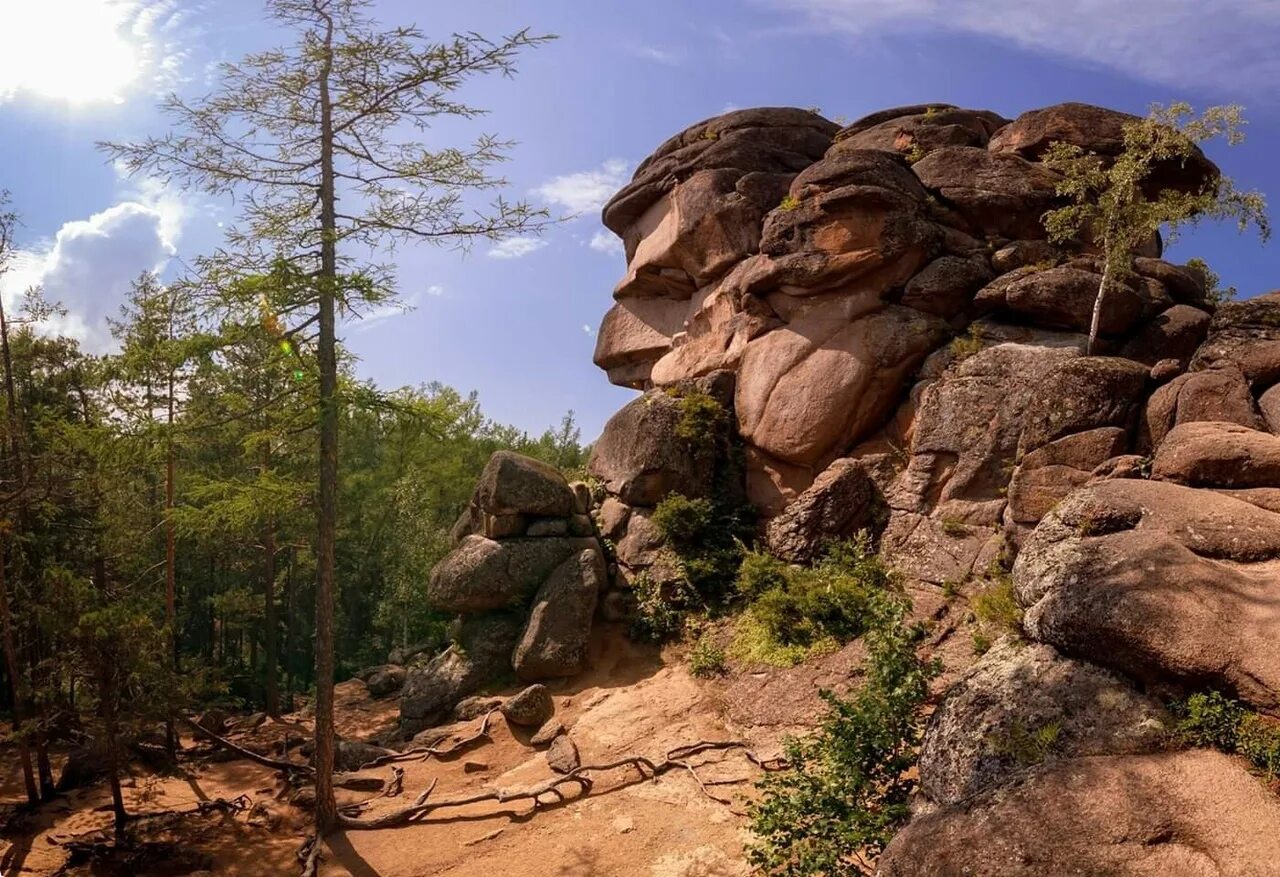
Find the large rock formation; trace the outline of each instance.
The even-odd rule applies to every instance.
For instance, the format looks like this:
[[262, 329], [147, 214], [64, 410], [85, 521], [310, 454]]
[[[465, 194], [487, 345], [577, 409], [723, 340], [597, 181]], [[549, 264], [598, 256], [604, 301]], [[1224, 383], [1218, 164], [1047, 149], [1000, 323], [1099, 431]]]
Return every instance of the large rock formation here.
[[[1160, 260], [1157, 240], [1109, 295], [1102, 316], [1102, 346], [1115, 360], [1068, 364], [1081, 355], [1102, 268], [1088, 241], [1059, 246], [1048, 243], [1040, 217], [1057, 202], [1055, 174], [1039, 161], [1050, 141], [1061, 138], [1106, 157], [1116, 154], [1128, 115], [1076, 103], [1036, 110], [1010, 122], [994, 113], [939, 104], [887, 109], [840, 129], [808, 111], [769, 108], [734, 112], [693, 126], [662, 145], [604, 210], [604, 223], [623, 238], [629, 265], [599, 335], [596, 359], [614, 382], [649, 391], [609, 422], [597, 446], [592, 468], [607, 486], [612, 524], [674, 492], [704, 496], [709, 485], [673, 447], [672, 413], [659, 392], [717, 373], [733, 383], [732, 414], [746, 464], [742, 488], [764, 520], [780, 515], [803, 494], [807, 517], [826, 517], [822, 525], [779, 524], [773, 531], [799, 559], [871, 522], [884, 533], [883, 547], [917, 580], [936, 583], [965, 578], [990, 552], [992, 527], [1017, 540], [1108, 457], [1140, 451], [1178, 422], [1197, 418], [1197, 396], [1178, 374], [1231, 364], [1251, 388], [1270, 380], [1266, 356], [1239, 353], [1239, 340], [1268, 322], [1254, 304], [1213, 317], [1201, 274]], [[839, 474], [851, 459], [875, 475], [876, 491], [858, 491], [865, 508], [815, 513], [833, 503], [822, 495], [849, 488]], [[1165, 184], [1194, 189], [1217, 172], [1199, 157], [1184, 167], [1160, 168]], [[1153, 365], [1169, 390], [1146, 411]], [[945, 520], [973, 530], [949, 543], [937, 538]], [[1062, 400], [1080, 404], [1079, 411], [1061, 411]], [[791, 545], [808, 528], [810, 543]], [[1215, 339], [1196, 355], [1207, 332]]]
[[[606, 489], [597, 525], [618, 550], [607, 608], [617, 608], [638, 574], [661, 575], [666, 552], [650, 513], [672, 493], [708, 498], [728, 486], [744, 492], [761, 516], [761, 543], [790, 560], [809, 563], [830, 542], [869, 528], [912, 591], [945, 614], [957, 587], [1013, 558], [1012, 585], [1024, 613], [1022, 641], [1002, 644], [957, 678], [929, 722], [920, 763], [922, 797], [914, 821], [894, 840], [879, 864], [883, 875], [1275, 874], [1280, 805], [1235, 757], [1208, 751], [1170, 751], [1165, 697], [1214, 687], [1266, 714], [1280, 710], [1280, 292], [1217, 307], [1199, 271], [1164, 261], [1155, 235], [1103, 303], [1098, 355], [1087, 356], [1085, 339], [1102, 273], [1094, 242], [1049, 243], [1041, 216], [1058, 203], [1057, 177], [1041, 160], [1053, 141], [1070, 142], [1109, 161], [1121, 148], [1128, 115], [1079, 103], [1046, 107], [1008, 121], [993, 113], [937, 104], [882, 110], [841, 129], [809, 112], [778, 109], [741, 110], [693, 126], [662, 145], [605, 209], [605, 224], [623, 237], [628, 263], [599, 336], [596, 360], [614, 382], [644, 391], [606, 426], [590, 465]], [[711, 394], [729, 421], [732, 468], [693, 454], [683, 399]], [[1199, 155], [1157, 166], [1148, 187], [1195, 191], [1217, 179], [1217, 168]]]

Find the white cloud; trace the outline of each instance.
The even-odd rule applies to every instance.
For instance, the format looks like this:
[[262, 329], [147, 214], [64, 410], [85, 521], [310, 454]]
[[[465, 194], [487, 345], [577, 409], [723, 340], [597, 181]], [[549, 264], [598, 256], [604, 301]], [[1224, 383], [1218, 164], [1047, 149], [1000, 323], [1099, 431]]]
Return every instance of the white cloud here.
[[[353, 318], [350, 322], [354, 323], [353, 331], [364, 332], [392, 318], [408, 313], [416, 308], [421, 299], [421, 292], [416, 292], [401, 300], [377, 305]], [[438, 286], [430, 286], [427, 291], [427, 295], [438, 295], [430, 290], [443, 290]]]
[[1280, 7], [1275, 0], [1244, 0], [1207, 4], [1202, 0], [1060, 0], [1054, 3], [1029, 3], [1023, 0], [757, 0], [770, 6], [800, 13], [816, 32], [841, 31], [860, 38], [904, 29], [955, 32], [995, 39], [1023, 48], [1118, 71], [1137, 78], [1168, 85], [1211, 88], [1235, 92], [1252, 85], [1264, 88], [1274, 98], [1280, 78]]
[[630, 51], [634, 56], [668, 66], [679, 66], [683, 61], [684, 57], [683, 52], [647, 45], [633, 47]]
[[610, 232], [602, 229], [596, 232], [589, 241], [588, 246], [595, 251], [610, 255], [622, 255], [624, 251], [623, 243], [617, 236]]
[[7, 303], [12, 303], [30, 286], [42, 286], [47, 300], [65, 305], [70, 313], [54, 321], [50, 329], [76, 337], [89, 351], [100, 352], [112, 343], [104, 318], [115, 315], [132, 282], [144, 271], [161, 271], [175, 252], [176, 233], [160, 208], [134, 200], [121, 202], [86, 219], [66, 222], [48, 245], [32, 247], [17, 254], [13, 270], [0, 281], [0, 290]]
[[589, 335], [593, 333], [593, 328], [589, 325], [585, 324], [582, 326], [584, 333]]
[[427, 296], [437, 297], [442, 296], [445, 291], [443, 286], [434, 284], [427, 287], [426, 292]]
[[590, 212], [599, 212], [611, 197], [626, 184], [629, 164], [625, 159], [612, 158], [602, 163], [599, 168], [555, 177], [532, 190], [537, 195], [554, 205], [564, 208], [574, 217]]
[[158, 86], [176, 79], [183, 54], [175, 47], [176, 33], [183, 19], [175, 0], [42, 0], [5, 4], [3, 25], [0, 29], [0, 104], [22, 94], [76, 104], [123, 103], [128, 93], [138, 86]]
[[492, 258], [505, 259], [516, 259], [521, 258], [547, 246], [547, 241], [538, 238], [526, 236], [517, 236], [503, 240], [487, 251], [487, 255]]

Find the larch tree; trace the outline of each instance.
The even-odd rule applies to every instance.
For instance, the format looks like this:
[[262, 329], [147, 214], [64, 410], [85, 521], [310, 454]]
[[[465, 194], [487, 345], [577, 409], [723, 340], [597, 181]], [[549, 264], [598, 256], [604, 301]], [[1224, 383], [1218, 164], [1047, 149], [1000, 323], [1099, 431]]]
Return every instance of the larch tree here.
[[1093, 305], [1087, 352], [1094, 354], [1108, 290], [1131, 275], [1133, 260], [1140, 248], [1162, 229], [1171, 241], [1184, 226], [1206, 219], [1235, 219], [1242, 232], [1254, 225], [1264, 241], [1271, 235], [1263, 195], [1239, 190], [1228, 176], [1204, 173], [1199, 185], [1186, 185], [1187, 174], [1172, 174], [1178, 183], [1164, 183], [1168, 169], [1186, 169], [1203, 160], [1198, 147], [1202, 143], [1220, 139], [1233, 146], [1243, 141], [1243, 115], [1240, 106], [1213, 106], [1197, 116], [1187, 103], [1174, 103], [1167, 107], [1155, 104], [1147, 117], [1125, 125], [1120, 154], [1111, 159], [1064, 142], [1053, 143], [1041, 161], [1061, 175], [1056, 193], [1070, 203], [1046, 213], [1043, 220], [1051, 241], [1062, 243], [1087, 238], [1095, 242], [1101, 251], [1103, 274]]
[[333, 791], [334, 578], [339, 415], [337, 329], [339, 311], [358, 314], [362, 306], [396, 300], [394, 271], [377, 261], [398, 244], [414, 241], [457, 246], [538, 230], [548, 217], [521, 200], [476, 204], [477, 195], [506, 185], [493, 168], [506, 159], [511, 144], [487, 133], [466, 147], [434, 147], [415, 139], [442, 119], [476, 119], [484, 112], [460, 99], [459, 90], [472, 78], [486, 74], [512, 75], [520, 53], [549, 39], [524, 30], [494, 41], [470, 32], [435, 42], [413, 25], [384, 29], [367, 16], [368, 0], [268, 0], [267, 11], [272, 22], [296, 35], [292, 44], [222, 65], [214, 91], [192, 102], [173, 95], [161, 106], [174, 125], [173, 133], [136, 142], [103, 144], [105, 151], [131, 171], [239, 198], [242, 223], [228, 234], [228, 247], [200, 265], [209, 279], [271, 273], [293, 294], [279, 309], [280, 341], [315, 359], [319, 386], [318, 516], [315, 630], [315, 748], [317, 833], [324, 834], [339, 822]]

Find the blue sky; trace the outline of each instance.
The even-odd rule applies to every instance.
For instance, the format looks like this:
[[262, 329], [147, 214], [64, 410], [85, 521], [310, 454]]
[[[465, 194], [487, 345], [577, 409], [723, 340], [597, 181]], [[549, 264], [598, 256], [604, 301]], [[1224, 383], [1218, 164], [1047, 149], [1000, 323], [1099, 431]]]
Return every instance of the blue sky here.
[[[817, 106], [829, 118], [850, 120], [881, 107], [935, 101], [996, 110], [1006, 115], [1073, 99], [1141, 113], [1151, 102], [1242, 103], [1251, 122], [1245, 145], [1212, 153], [1241, 186], [1280, 196], [1280, 0], [756, 0], [613, 2], [609, 0], [483, 0], [467, 3], [377, 0], [374, 14], [386, 23], [415, 22], [433, 34], [469, 29], [493, 36], [526, 26], [561, 38], [527, 55], [515, 80], [477, 80], [465, 96], [492, 113], [462, 134], [492, 131], [520, 142], [505, 170], [512, 194], [583, 215], [533, 240], [475, 247], [469, 254], [420, 248], [397, 253], [402, 293], [415, 311], [345, 327], [346, 342], [360, 358], [359, 371], [388, 387], [436, 380], [478, 393], [489, 415], [537, 432], [574, 408], [588, 440], [632, 393], [611, 386], [590, 362], [596, 329], [623, 268], [620, 250], [598, 223], [598, 206], [657, 144], [684, 126], [727, 109], [761, 105]], [[4, 283], [6, 295], [37, 281], [72, 310], [65, 327], [93, 350], [106, 344], [104, 316], [114, 312], [127, 282], [145, 268], [180, 271], [182, 259], [213, 247], [235, 207], [118, 176], [92, 143], [164, 131], [153, 105], [161, 91], [200, 92], [213, 62], [276, 43], [255, 0], [44, 0], [0, 11], [0, 188], [8, 188], [25, 221], [22, 259]], [[1280, 287], [1280, 241], [1264, 247], [1226, 227], [1189, 233], [1170, 257], [1202, 256], [1245, 296]]]

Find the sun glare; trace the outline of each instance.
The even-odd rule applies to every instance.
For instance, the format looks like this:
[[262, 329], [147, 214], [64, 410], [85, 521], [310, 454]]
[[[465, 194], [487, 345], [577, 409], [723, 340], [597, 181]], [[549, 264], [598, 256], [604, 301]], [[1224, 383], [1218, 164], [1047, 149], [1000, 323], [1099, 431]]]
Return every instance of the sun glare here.
[[43, 98], [79, 104], [123, 102], [126, 91], [139, 79], [144, 61], [144, 39], [131, 27], [138, 5], [132, 0], [41, 0], [37, 2], [20, 2], [5, 10], [5, 25], [0, 30], [0, 102], [24, 93]]

